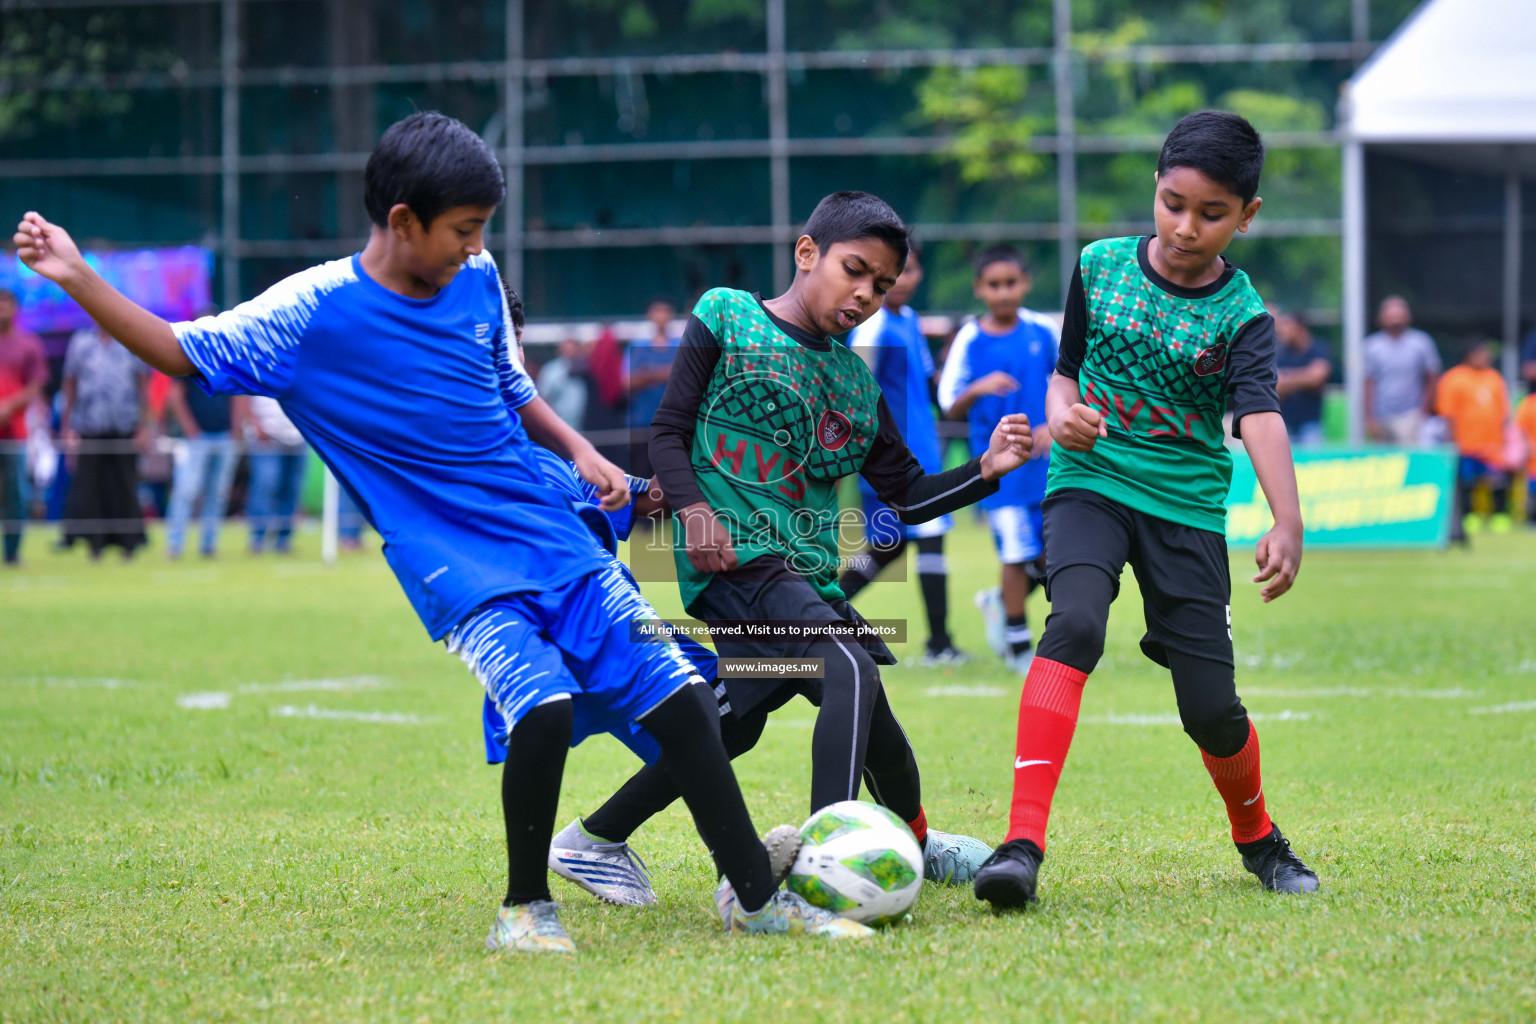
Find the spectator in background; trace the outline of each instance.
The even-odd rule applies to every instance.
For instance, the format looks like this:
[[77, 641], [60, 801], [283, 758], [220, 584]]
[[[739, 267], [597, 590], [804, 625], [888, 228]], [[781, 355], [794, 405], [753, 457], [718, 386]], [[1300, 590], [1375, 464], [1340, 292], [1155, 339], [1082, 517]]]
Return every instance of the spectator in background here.
[[557, 357], [544, 365], [539, 372], [536, 382], [539, 393], [562, 420], [579, 430], [585, 429], [588, 389], [583, 373], [580, 343], [572, 338], [567, 338], [559, 344]]
[[249, 548], [252, 554], [261, 554], [270, 538], [272, 550], [279, 554], [290, 552], [295, 515], [302, 493], [308, 460], [308, 450], [299, 431], [288, 419], [275, 399], [254, 395], [249, 401], [249, 414], [246, 418], [250, 473], [246, 510], [250, 534]]
[[338, 546], [343, 551], [356, 551], [362, 549], [362, 534], [366, 525], [366, 521], [359, 507], [345, 486], [338, 486]]
[[203, 558], [214, 557], [236, 465], [235, 402], [228, 396], [210, 396], [198, 387], [178, 378], [173, 380], [167, 400], [168, 410], [180, 427], [183, 439], [176, 451], [173, 481], [167, 516], [167, 556], [172, 559], [181, 558], [185, 530], [195, 503], [201, 501], [201, 537], [199, 551]]
[[139, 480], [138, 490], [140, 507], [147, 516], [164, 516], [168, 510], [173, 468], [172, 447], [161, 443], [168, 436], [165, 429], [172, 378], [160, 372], [151, 370], [146, 392], [145, 429], [141, 432], [137, 468]]
[[1506, 439], [1505, 431], [1509, 410], [1507, 386], [1503, 377], [1493, 366], [1493, 348], [1488, 342], [1475, 342], [1468, 346], [1461, 364], [1452, 368], [1439, 381], [1436, 411], [1448, 421], [1459, 454], [1458, 475], [1458, 494], [1465, 532], [1473, 532], [1482, 524], [1472, 516], [1471, 494], [1478, 483], [1488, 483], [1493, 495], [1493, 514], [1488, 524], [1494, 532], [1505, 532], [1510, 528], [1509, 501], [1510, 468], [1505, 463]]
[[142, 448], [147, 424], [149, 367], [115, 340], [94, 326], [75, 333], [70, 339], [63, 370], [64, 407], [61, 426], [67, 449], [78, 449], [65, 506], [65, 526], [61, 544], [67, 548], [80, 538], [86, 541], [94, 560], [109, 546], [117, 544], [128, 559], [146, 542], [142, 509], [138, 497], [138, 450]]
[[1407, 302], [1399, 296], [1388, 296], [1380, 305], [1378, 315], [1380, 330], [1364, 338], [1365, 378], [1365, 430], [1371, 439], [1401, 445], [1418, 445], [1425, 421], [1434, 411], [1437, 379], [1443, 367], [1433, 341], [1426, 333], [1411, 327], [1411, 312]]
[[41, 339], [16, 325], [19, 303], [12, 291], [0, 289], [0, 519], [3, 523], [3, 561], [6, 566], [19, 565], [19, 553], [29, 496], [26, 450], [28, 408], [39, 398], [48, 378], [47, 358]]
[[1533, 328], [1523, 339], [1520, 356], [1520, 376], [1532, 390], [1532, 394], [1536, 394], [1536, 328]]
[[1278, 378], [1277, 389], [1281, 402], [1280, 410], [1291, 440], [1299, 446], [1316, 446], [1323, 442], [1322, 395], [1332, 371], [1332, 361], [1328, 348], [1315, 339], [1304, 323], [1294, 314], [1272, 311], [1275, 319], [1275, 329], [1281, 343], [1277, 351]]
[[1515, 423], [1525, 443], [1526, 451], [1526, 459], [1525, 470], [1527, 478], [1527, 485], [1525, 507], [1526, 520], [1529, 525], [1536, 526], [1536, 385], [1533, 385], [1530, 393], [1522, 401], [1515, 412]]
[[630, 472], [632, 459], [627, 436], [627, 391], [624, 372], [624, 355], [616, 334], [606, 325], [589, 352], [586, 368], [589, 386], [583, 431], [598, 434], [593, 443], [603, 457]]
[[635, 475], [645, 477], [653, 476], [648, 451], [649, 429], [662, 399], [681, 340], [671, 329], [677, 310], [667, 298], [657, 297], [650, 302], [646, 314], [651, 330], [649, 338], [632, 341], [625, 354], [625, 382], [629, 407], [628, 421], [632, 434], [632, 465], [628, 471]]

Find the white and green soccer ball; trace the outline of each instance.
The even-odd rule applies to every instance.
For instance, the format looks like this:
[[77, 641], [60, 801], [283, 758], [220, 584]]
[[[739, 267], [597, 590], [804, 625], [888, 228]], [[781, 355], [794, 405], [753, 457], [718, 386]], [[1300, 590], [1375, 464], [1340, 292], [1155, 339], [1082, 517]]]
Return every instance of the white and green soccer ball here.
[[905, 915], [917, 899], [923, 880], [922, 852], [909, 827], [885, 807], [860, 801], [841, 801], [815, 812], [801, 828], [802, 844], [788, 880], [788, 888], [812, 904], [870, 926], [891, 924]]

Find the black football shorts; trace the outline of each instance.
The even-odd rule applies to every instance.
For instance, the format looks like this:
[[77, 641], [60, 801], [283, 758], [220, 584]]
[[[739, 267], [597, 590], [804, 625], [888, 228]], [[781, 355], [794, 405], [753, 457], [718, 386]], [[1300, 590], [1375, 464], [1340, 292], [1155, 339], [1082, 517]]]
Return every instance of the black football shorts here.
[[1146, 630], [1140, 646], [1149, 659], [1168, 667], [1167, 650], [1233, 665], [1230, 611], [1231, 580], [1225, 535], [1149, 515], [1093, 491], [1069, 487], [1049, 494], [1043, 505], [1044, 533], [1047, 567], [1046, 592], [1049, 599], [1053, 577], [1068, 566], [1085, 565], [1100, 567], [1114, 580], [1117, 597], [1122, 569], [1129, 562], [1142, 592]]

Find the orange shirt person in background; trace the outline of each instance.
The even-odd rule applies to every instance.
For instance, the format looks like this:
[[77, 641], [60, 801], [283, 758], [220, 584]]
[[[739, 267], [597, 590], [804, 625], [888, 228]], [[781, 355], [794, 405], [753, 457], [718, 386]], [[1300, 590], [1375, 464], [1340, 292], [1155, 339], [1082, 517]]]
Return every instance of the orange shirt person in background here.
[[1493, 354], [1489, 342], [1475, 342], [1468, 348], [1462, 362], [1441, 376], [1437, 392], [1437, 412], [1448, 420], [1459, 455], [1458, 492], [1465, 517], [1462, 526], [1467, 533], [1475, 532], [1482, 524], [1471, 512], [1471, 492], [1478, 483], [1487, 482], [1493, 494], [1494, 512], [1487, 525], [1495, 532], [1507, 532], [1511, 525], [1508, 513], [1509, 467], [1505, 465], [1505, 428], [1509, 414], [1508, 390], [1503, 377], [1493, 366]]
[[1536, 387], [1525, 397], [1517, 408], [1515, 415], [1515, 423], [1526, 444], [1528, 456], [1525, 469], [1527, 478], [1526, 517], [1529, 524], [1536, 525]]

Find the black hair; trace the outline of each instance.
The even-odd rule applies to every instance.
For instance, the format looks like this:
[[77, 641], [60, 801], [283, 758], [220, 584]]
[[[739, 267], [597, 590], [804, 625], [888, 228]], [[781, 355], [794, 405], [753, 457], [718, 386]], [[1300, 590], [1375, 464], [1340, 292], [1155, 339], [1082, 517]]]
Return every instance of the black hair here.
[[802, 232], [813, 240], [824, 255], [834, 243], [869, 238], [884, 242], [897, 254], [898, 267], [904, 267], [910, 248], [908, 229], [900, 218], [886, 202], [870, 193], [859, 191], [837, 191], [823, 198], [814, 209]]
[[1187, 115], [1180, 119], [1166, 137], [1158, 159], [1157, 171], [1160, 176], [1171, 168], [1184, 167], [1196, 170], [1240, 197], [1245, 206], [1257, 195], [1265, 153], [1262, 137], [1249, 121], [1239, 115], [1217, 110], [1202, 110]]
[[650, 298], [647, 304], [647, 309], [658, 304], [664, 304], [676, 311], [677, 306], [670, 296], [660, 293], [656, 293]]
[[485, 142], [462, 122], [434, 111], [420, 111], [394, 123], [386, 130], [370, 156], [364, 172], [364, 203], [373, 224], [386, 228], [390, 209], [401, 202], [410, 208], [425, 229], [444, 211], [462, 205], [489, 207], [500, 205], [505, 196], [505, 182], [499, 163]]
[[923, 255], [923, 246], [920, 240], [916, 235], [909, 233], [907, 237], [909, 252], [909, 257], [916, 254], [920, 259]]
[[1021, 273], [1028, 274], [1030, 269], [1023, 253], [1012, 245], [997, 245], [988, 248], [976, 257], [973, 265], [975, 277], [979, 278], [989, 266], [995, 263], [1008, 262], [1013, 263]]
[[515, 290], [503, 279], [501, 283], [510, 319], [516, 332], [521, 333], [525, 324], [525, 313], [523, 301]]

